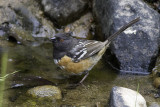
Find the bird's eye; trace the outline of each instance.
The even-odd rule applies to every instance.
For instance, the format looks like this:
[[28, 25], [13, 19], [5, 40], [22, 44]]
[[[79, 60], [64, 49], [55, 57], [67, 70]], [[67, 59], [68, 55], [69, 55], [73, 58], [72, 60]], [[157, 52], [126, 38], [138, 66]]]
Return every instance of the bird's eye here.
[[64, 40], [65, 39], [60, 39], [60, 42], [63, 42]]

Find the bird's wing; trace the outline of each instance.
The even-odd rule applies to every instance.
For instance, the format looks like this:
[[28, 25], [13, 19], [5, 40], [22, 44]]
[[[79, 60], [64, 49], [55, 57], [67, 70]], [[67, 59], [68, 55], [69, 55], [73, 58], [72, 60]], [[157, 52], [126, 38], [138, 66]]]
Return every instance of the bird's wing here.
[[68, 53], [74, 62], [78, 62], [83, 59], [85, 59], [99, 52], [105, 45], [103, 42], [91, 40], [86, 40], [82, 41], [78, 41], [80, 42], [76, 44], [78, 45], [74, 45], [76, 46], [70, 50], [69, 53]]

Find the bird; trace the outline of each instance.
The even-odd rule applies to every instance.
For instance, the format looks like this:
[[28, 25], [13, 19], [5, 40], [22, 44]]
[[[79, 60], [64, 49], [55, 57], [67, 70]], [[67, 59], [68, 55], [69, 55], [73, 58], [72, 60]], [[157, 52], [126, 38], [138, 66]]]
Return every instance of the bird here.
[[82, 84], [89, 74], [89, 72], [97, 63], [102, 57], [106, 50], [114, 39], [121, 33], [129, 27], [131, 26], [140, 20], [140, 17], [139, 17], [135, 19], [126, 24], [122, 27], [115, 33], [107, 38], [104, 42], [93, 40], [80, 39], [73, 37], [71, 33], [59, 33], [55, 34], [53, 38], [51, 38], [51, 40], [53, 44], [53, 57], [54, 63], [60, 67], [63, 70], [67, 72], [72, 75], [80, 75], [85, 74], [84, 76], [78, 84]]

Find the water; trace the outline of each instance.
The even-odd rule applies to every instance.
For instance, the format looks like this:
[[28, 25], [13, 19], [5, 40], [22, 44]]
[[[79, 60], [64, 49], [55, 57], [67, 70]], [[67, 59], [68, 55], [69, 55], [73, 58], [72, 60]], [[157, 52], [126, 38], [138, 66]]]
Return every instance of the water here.
[[[90, 72], [88, 78], [84, 81], [84, 85], [80, 86], [75, 89], [69, 89], [67, 85], [78, 82], [82, 77], [82, 76], [73, 77], [69, 78], [69, 76], [65, 75], [61, 70], [57, 68], [52, 59], [52, 44], [48, 43], [38, 46], [33, 47], [31, 46], [27, 46], [19, 45], [5, 41], [0, 46], [0, 53], [1, 57], [6, 51], [8, 53], [7, 68], [7, 73], [11, 73], [15, 71], [20, 71], [17, 73], [13, 74], [8, 77], [4, 83], [5, 90], [0, 90], [1, 94], [3, 91], [3, 107], [36, 107], [34, 106], [41, 107], [47, 107], [66, 106], [66, 105], [71, 106], [94, 106], [98, 105], [107, 106], [108, 101], [110, 94], [110, 92], [113, 86], [117, 86], [129, 88], [135, 90], [137, 90], [138, 83], [140, 86], [139, 91], [144, 97], [148, 103], [153, 102], [160, 102], [159, 98], [155, 99], [154, 96], [157, 90], [152, 86], [152, 76], [148, 75], [147, 76], [129, 75], [121, 75], [109, 67], [105, 65], [102, 59]], [[32, 98], [25, 93], [28, 89], [38, 85], [43, 85], [45, 84], [54, 84], [62, 90], [63, 95], [63, 99], [55, 101], [47, 100], [43, 100]], [[1, 75], [2, 77], [2, 70]]]

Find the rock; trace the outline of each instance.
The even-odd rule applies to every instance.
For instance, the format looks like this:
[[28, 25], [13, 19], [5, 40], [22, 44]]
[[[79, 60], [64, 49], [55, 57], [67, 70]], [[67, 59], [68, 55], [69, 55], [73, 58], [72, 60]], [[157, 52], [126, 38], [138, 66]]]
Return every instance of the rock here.
[[1, 21], [0, 19], [0, 25], [6, 22], [16, 22], [17, 16], [15, 12], [11, 9], [7, 7], [0, 7], [0, 17]]
[[8, 28], [8, 32], [7, 30], [6, 35], [9, 37], [7, 38], [14, 37], [19, 43], [26, 44], [29, 42], [34, 42], [35, 40], [31, 33], [28, 31], [27, 31], [24, 29], [20, 27], [15, 25], [16, 24], [10, 24]]
[[160, 107], [160, 104], [156, 103], [157, 102], [153, 102], [151, 103], [150, 103], [148, 107]]
[[56, 99], [61, 99], [62, 98], [61, 91], [58, 87], [53, 86], [49, 85], [44, 85], [46, 86], [38, 86], [31, 89], [26, 92], [33, 97], [38, 98], [45, 98], [53, 100]]
[[9, 87], [14, 89], [15, 88], [20, 88], [27, 87], [28, 88], [38, 86], [50, 85], [54, 85], [56, 84], [52, 82], [39, 76], [23, 76], [23, 79], [22, 76], [17, 75], [15, 76], [14, 77], [12, 81], [11, 87]]
[[132, 90], [127, 88], [122, 87], [118, 87], [116, 86], [114, 87], [113, 87], [111, 92], [110, 99], [110, 107], [148, 107], [146, 106], [146, 102], [145, 99], [141, 96], [143, 95], [141, 95], [135, 91]]
[[156, 88], [160, 88], [160, 77], [156, 77], [158, 78], [155, 78], [153, 84]]
[[64, 29], [64, 30], [66, 33], [71, 32], [72, 32], [72, 36], [85, 39], [92, 39], [93, 37], [91, 30], [92, 28], [93, 30], [95, 25], [93, 23], [93, 18], [92, 13], [88, 13], [86, 14], [80, 18], [80, 19], [72, 23], [67, 25]]
[[55, 24], [57, 23], [58, 27], [60, 23], [60, 25], [64, 25], [73, 21], [79, 18], [86, 10], [88, 6], [87, 1], [83, 0], [41, 0], [41, 3], [44, 9], [44, 12], [52, 19]]
[[160, 12], [160, 1], [158, 0], [145, 0], [143, 1], [148, 2], [149, 5], [154, 9], [159, 12]]
[[96, 15], [96, 20], [99, 24], [101, 33], [106, 35], [106, 39], [108, 37], [115, 32], [121, 27], [130, 21], [138, 17], [140, 17], [141, 20], [137, 23], [123, 32], [123, 33], [112, 42], [111, 47], [111, 51], [114, 53], [120, 64], [120, 71], [127, 73], [148, 74], [148, 72], [153, 66], [150, 65], [154, 64], [158, 53], [158, 45], [159, 45], [158, 41], [160, 34], [160, 24], [159, 22], [160, 16], [156, 11], [152, 9], [146, 4], [143, 1], [139, 0], [129, 1], [131, 0], [106, 0], [108, 1], [100, 0], [94, 0], [93, 3], [93, 10], [95, 17]]
[[6, 36], [8, 37], [12, 36], [14, 38], [20, 43], [27, 45], [32, 44], [31, 42], [35, 42], [36, 41], [35, 38], [40, 37], [42, 38], [42, 40], [46, 38], [51, 38], [55, 34], [55, 30], [54, 27], [50, 21], [47, 21], [43, 15], [42, 11], [40, 10], [40, 6], [37, 2], [29, 0], [25, 0], [22, 2], [19, 1], [21, 0], [16, 0], [13, 2], [8, 2], [10, 1], [2, 2], [1, 1], [0, 8], [0, 37]]
[[24, 6], [22, 8], [22, 6], [20, 7], [14, 7], [14, 11], [16, 12], [18, 16], [23, 17], [22, 20], [20, 19], [19, 18], [20, 26], [21, 27], [25, 30], [29, 31], [33, 37], [52, 37], [53, 35], [54, 33], [55, 35], [55, 31], [51, 26], [46, 20], [42, 20], [40, 23], [40, 19], [39, 21], [36, 16]]

